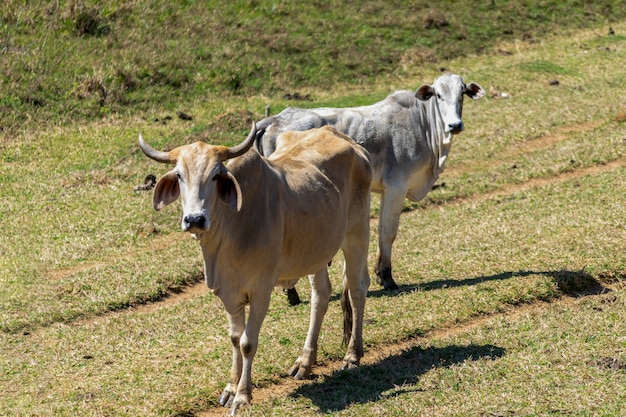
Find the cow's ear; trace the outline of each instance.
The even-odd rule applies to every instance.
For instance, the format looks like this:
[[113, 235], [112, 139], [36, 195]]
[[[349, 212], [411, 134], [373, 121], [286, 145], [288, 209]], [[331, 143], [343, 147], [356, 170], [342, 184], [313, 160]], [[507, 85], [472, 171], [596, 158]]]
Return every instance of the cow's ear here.
[[217, 193], [219, 198], [223, 202], [232, 210], [236, 212], [240, 211], [242, 204], [242, 196], [240, 187], [234, 175], [224, 167], [222, 171], [217, 175], [215, 179], [217, 183]]
[[472, 83], [467, 84], [465, 90], [465, 94], [469, 97], [473, 99], [478, 99], [484, 96], [485, 92], [483, 88], [478, 84], [474, 82], [470, 82]]
[[154, 208], [158, 211], [176, 200], [179, 196], [180, 192], [177, 174], [173, 171], [171, 171], [161, 178], [157, 184], [154, 192], [153, 203]]
[[434, 94], [434, 90], [432, 86], [425, 84], [424, 84], [417, 89], [415, 96], [417, 98], [420, 100], [425, 101], [429, 100], [433, 95]]

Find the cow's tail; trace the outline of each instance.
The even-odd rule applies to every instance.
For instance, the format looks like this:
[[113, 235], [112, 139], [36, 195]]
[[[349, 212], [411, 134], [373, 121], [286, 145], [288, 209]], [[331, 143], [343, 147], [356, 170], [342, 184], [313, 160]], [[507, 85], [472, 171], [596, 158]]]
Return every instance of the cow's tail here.
[[267, 117], [257, 122], [256, 127], [257, 125], [257, 130], [262, 133], [257, 133], [257, 136], [254, 145], [258, 153], [263, 156], [269, 156], [264, 154], [263, 147], [263, 135], [265, 134], [265, 130], [273, 124], [275, 117]]
[[344, 287], [341, 296], [341, 305], [343, 313], [344, 320], [343, 339], [343, 345], [348, 345], [349, 342], [352, 335], [353, 313], [350, 299], [347, 286], [344, 283]]

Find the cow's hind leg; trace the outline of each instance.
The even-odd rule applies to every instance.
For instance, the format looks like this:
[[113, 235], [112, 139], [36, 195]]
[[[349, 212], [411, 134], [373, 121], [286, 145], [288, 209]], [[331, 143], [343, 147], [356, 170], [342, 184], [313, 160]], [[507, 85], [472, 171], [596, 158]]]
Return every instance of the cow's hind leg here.
[[344, 318], [344, 343], [347, 343], [347, 350], [344, 359], [342, 369], [348, 369], [357, 366], [363, 356], [363, 340], [362, 336], [365, 305], [370, 279], [367, 267], [367, 261], [369, 241], [369, 209], [364, 217], [365, 222], [349, 233], [342, 247], [344, 255], [344, 266], [342, 286], [342, 307]]
[[311, 307], [309, 329], [302, 353], [290, 369], [289, 374], [298, 380], [302, 380], [310, 375], [312, 367], [316, 360], [318, 340], [323, 318], [327, 311], [331, 290], [331, 285], [328, 274], [328, 269], [325, 267], [313, 275], [309, 275], [309, 279], [312, 287], [311, 300]]
[[391, 257], [392, 246], [397, 234], [402, 206], [406, 193], [404, 189], [387, 186], [381, 196], [378, 232], [379, 236], [378, 255], [375, 270], [377, 277], [377, 283], [381, 285], [387, 290], [393, 290], [398, 288], [392, 276]]
[[[346, 280], [344, 277], [345, 287], [342, 292], [342, 296], [341, 303], [344, 316], [344, 343], [347, 343], [347, 348], [341, 369], [350, 369], [358, 366], [364, 353], [363, 346], [363, 339], [362, 335], [365, 305], [367, 290], [361, 286], [354, 288], [348, 288]], [[369, 277], [367, 281], [369, 285]]]
[[283, 287], [283, 291], [287, 296], [289, 305], [293, 306], [297, 305], [301, 303], [301, 301], [295, 286], [299, 280], [299, 279], [295, 279], [284, 281], [278, 283]]

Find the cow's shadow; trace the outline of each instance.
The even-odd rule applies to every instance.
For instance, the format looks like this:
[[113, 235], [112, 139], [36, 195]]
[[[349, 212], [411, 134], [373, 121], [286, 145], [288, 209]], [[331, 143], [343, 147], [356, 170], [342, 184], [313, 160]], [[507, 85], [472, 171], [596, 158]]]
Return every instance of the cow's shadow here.
[[[494, 281], [499, 281], [521, 277], [536, 275], [548, 276], [553, 278], [559, 290], [563, 293], [569, 296], [578, 297], [589, 295], [596, 295], [612, 291], [603, 285], [591, 275], [582, 270], [578, 271], [564, 270], [538, 271], [521, 270], [519, 271], [509, 271], [491, 275], [457, 279], [452, 278], [412, 284], [400, 284], [398, 289], [394, 290], [386, 290], [379, 287], [374, 281], [370, 286], [367, 295], [368, 298], [388, 297], [416, 291], [431, 291], [443, 289], [477, 285], [485, 282]], [[330, 298], [330, 302], [340, 300], [341, 293], [333, 293]]]
[[[374, 364], [366, 365], [347, 371], [340, 371], [322, 380], [301, 386], [289, 395], [293, 397], [307, 397], [324, 413], [340, 411], [354, 404], [360, 404], [377, 401], [383, 398], [398, 395], [407, 390], [415, 391], [420, 389], [416, 385], [422, 375], [432, 369], [449, 367], [466, 361], [483, 360], [495, 360], [505, 355], [505, 350], [499, 346], [470, 344], [465, 346], [430, 347], [426, 348], [416, 346], [400, 354], [386, 358]], [[470, 286], [492, 281], [499, 281], [534, 275], [551, 277], [561, 292], [574, 297], [580, 297], [611, 292], [590, 274], [583, 271], [553, 270], [551, 271], [514, 271], [462, 279], [446, 279], [400, 286], [398, 290], [391, 291], [380, 289], [370, 289], [368, 297], [387, 297], [414, 291], [432, 291], [465, 286]], [[334, 294], [332, 299], [339, 299], [339, 294]]]
[[580, 271], [561, 270], [543, 271], [535, 271], [521, 270], [519, 271], [509, 271], [496, 274], [490, 275], [459, 279], [444, 279], [420, 283], [402, 285], [396, 290], [385, 290], [371, 286], [367, 296], [372, 298], [389, 296], [416, 291], [430, 291], [451, 288], [477, 285], [485, 282], [494, 281], [500, 281], [509, 279], [534, 275], [539, 275], [551, 277], [555, 282], [560, 291], [567, 295], [576, 297], [595, 294], [599, 294], [611, 291], [605, 287], [591, 275], [582, 270]]
[[340, 411], [355, 404], [363, 404], [380, 400], [381, 398], [397, 396], [406, 391], [415, 391], [420, 389], [415, 386], [423, 375], [433, 369], [448, 367], [468, 361], [485, 360], [496, 360], [505, 354], [505, 349], [492, 345], [479, 345], [471, 344], [463, 346], [430, 347], [424, 348], [416, 346], [400, 354], [388, 357], [374, 364], [364, 365], [354, 369], [345, 371], [339, 371], [322, 380], [301, 386], [289, 395], [294, 398], [301, 397], [309, 398], [319, 409], [323, 413]]

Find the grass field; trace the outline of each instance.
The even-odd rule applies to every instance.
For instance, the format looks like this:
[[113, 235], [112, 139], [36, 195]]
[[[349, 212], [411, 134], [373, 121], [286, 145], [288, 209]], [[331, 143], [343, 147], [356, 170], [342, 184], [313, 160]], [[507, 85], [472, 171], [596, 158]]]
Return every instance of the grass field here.
[[[373, 103], [398, 88], [412, 89], [434, 79], [443, 67], [483, 86], [488, 97], [464, 103], [465, 132], [455, 140], [440, 186], [419, 203], [406, 202], [392, 259], [399, 291], [387, 292], [372, 284], [366, 305], [365, 358], [356, 371], [338, 372], [342, 356], [340, 307], [334, 295], [320, 335], [319, 364], [311, 381], [295, 383], [285, 373], [300, 352], [308, 325], [308, 283], [297, 284], [305, 304], [293, 308], [278, 291], [265, 321], [253, 370], [253, 403], [241, 415], [452, 416], [506, 416], [535, 415], [626, 416], [626, 104], [626, 6], [617, 1], [581, 2], [508, 1], [480, 2], [310, 2], [237, 1], [219, 7], [211, 2], [22, 2], [10, 0], [0, 13], [0, 340], [0, 416], [204, 416], [225, 414], [216, 402], [229, 374], [231, 348], [225, 311], [203, 284], [202, 259], [197, 243], [179, 231], [179, 206], [153, 212], [151, 192], [133, 191], [149, 172], [159, 176], [167, 169], [148, 160], [135, 145], [139, 131], [155, 147], [166, 148], [197, 140], [231, 145], [245, 138], [248, 118], [260, 119], [269, 103], [274, 114], [286, 106], [343, 106]], [[370, 274], [375, 254], [378, 198], [373, 195]], [[339, 255], [330, 272], [336, 293], [340, 289]], [[284, 94], [309, 95], [309, 100], [290, 101]]]

